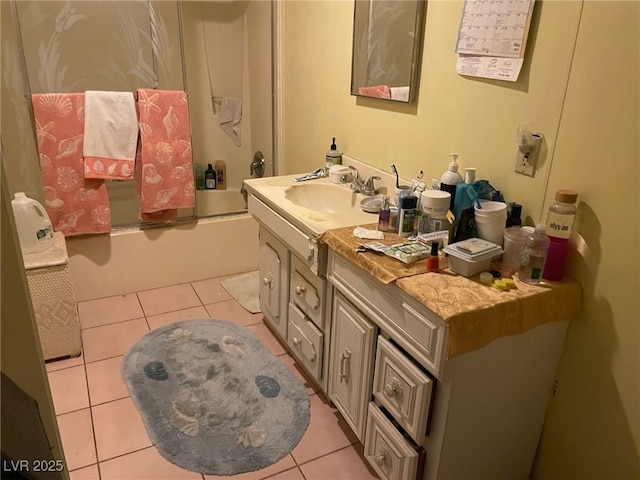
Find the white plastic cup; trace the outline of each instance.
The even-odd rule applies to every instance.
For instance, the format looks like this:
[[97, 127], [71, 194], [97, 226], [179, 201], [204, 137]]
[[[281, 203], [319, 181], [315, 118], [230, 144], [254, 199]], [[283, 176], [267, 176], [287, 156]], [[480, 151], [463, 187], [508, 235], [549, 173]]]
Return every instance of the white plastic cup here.
[[399, 207], [400, 205], [400, 198], [411, 195], [411, 187], [407, 185], [401, 185], [398, 187], [394, 187], [394, 197], [395, 205]]
[[507, 270], [509, 275], [518, 271], [520, 267], [521, 256], [527, 237], [536, 230], [532, 227], [526, 226], [521, 227], [517, 226], [508, 228], [504, 231], [504, 241], [503, 268]]
[[478, 237], [501, 246], [503, 245], [505, 228], [507, 216], [507, 203], [491, 201], [480, 201], [481, 209], [476, 205], [474, 208], [474, 214]]

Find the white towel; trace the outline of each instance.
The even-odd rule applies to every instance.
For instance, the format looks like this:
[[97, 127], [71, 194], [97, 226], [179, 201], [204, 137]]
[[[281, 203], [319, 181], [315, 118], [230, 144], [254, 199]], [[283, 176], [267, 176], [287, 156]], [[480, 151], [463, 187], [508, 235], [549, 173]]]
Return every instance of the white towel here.
[[392, 101], [393, 100], [409, 102], [410, 86], [404, 86], [402, 87], [390, 87], [390, 92]]
[[242, 115], [242, 99], [238, 97], [230, 97], [224, 96], [221, 103], [221, 107], [219, 115], [219, 121], [221, 129], [228, 135], [237, 146], [241, 146], [241, 128], [240, 124]]
[[119, 179], [133, 179], [134, 165], [138, 134], [138, 123], [133, 92], [86, 91], [85, 95], [84, 118], [85, 124], [83, 144], [84, 168], [84, 178]]

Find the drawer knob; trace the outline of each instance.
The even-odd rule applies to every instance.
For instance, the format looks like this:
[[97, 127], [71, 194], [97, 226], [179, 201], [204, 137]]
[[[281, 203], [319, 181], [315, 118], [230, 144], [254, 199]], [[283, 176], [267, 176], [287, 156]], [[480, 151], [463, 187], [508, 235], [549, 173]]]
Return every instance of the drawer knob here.
[[391, 464], [391, 458], [389, 452], [386, 448], [382, 448], [379, 454], [374, 456], [374, 461], [381, 467], [385, 467]]
[[263, 284], [267, 286], [271, 289], [272, 287], [273, 289], [273, 279], [269, 273], [264, 279], [263, 277]]
[[403, 392], [402, 387], [400, 382], [397, 378], [393, 378], [390, 382], [385, 385], [383, 390], [385, 395], [390, 398], [398, 397], [402, 397]]
[[297, 295], [301, 295], [307, 292], [305, 287], [297, 286], [296, 285], [295, 292]]
[[292, 337], [292, 342], [294, 346], [299, 346], [301, 344], [301, 340], [300, 339], [296, 337]]

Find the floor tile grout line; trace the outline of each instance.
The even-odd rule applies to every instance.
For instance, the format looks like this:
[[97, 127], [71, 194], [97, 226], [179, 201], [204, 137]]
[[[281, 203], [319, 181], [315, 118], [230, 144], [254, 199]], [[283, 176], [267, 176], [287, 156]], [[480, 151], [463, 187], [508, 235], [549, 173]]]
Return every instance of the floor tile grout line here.
[[131, 454], [140, 452], [147, 449], [154, 448], [157, 450], [155, 443], [151, 443], [151, 445], [148, 445], [144, 447], [138, 448], [135, 449], [128, 452], [122, 453], [113, 457], [108, 458], [103, 460], [98, 460], [98, 464], [103, 463], [105, 463]]
[[145, 318], [143, 312], [143, 316], [139, 317], [132, 318], [130, 319], [120, 320], [104, 324], [81, 328], [81, 332], [82, 331], [92, 330], [97, 328], [120, 324], [136, 320], [141, 320], [139, 319]]

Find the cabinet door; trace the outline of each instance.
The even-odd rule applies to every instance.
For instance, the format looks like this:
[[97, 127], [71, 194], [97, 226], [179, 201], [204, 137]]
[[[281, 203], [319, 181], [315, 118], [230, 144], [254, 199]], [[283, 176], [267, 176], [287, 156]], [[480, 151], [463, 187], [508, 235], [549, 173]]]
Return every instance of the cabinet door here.
[[265, 319], [285, 340], [287, 337], [287, 322], [286, 315], [288, 299], [288, 250], [274, 237], [261, 227], [260, 231], [259, 254], [259, 269], [261, 281], [260, 286], [260, 305]]
[[371, 397], [374, 345], [376, 337], [376, 327], [371, 323], [340, 293], [336, 292], [334, 298], [332, 312], [331, 347], [329, 377], [329, 396], [362, 443], [363, 442], [367, 413], [367, 406]]

